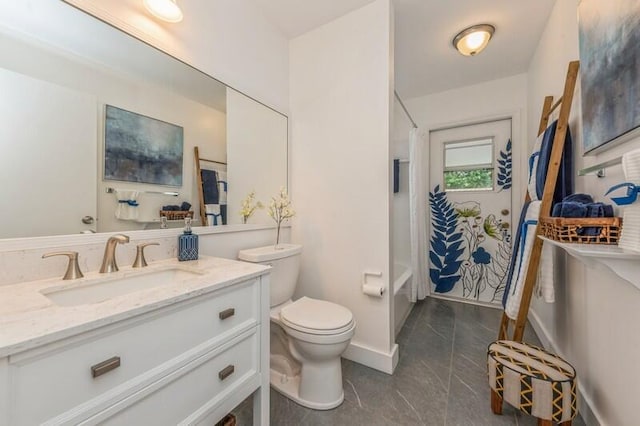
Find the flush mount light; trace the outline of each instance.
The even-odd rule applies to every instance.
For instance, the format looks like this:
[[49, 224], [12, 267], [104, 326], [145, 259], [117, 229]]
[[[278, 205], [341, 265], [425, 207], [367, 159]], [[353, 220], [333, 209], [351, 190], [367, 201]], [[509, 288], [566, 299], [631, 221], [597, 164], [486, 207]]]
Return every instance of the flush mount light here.
[[465, 29], [456, 35], [453, 40], [454, 47], [464, 56], [474, 56], [483, 50], [489, 42], [495, 31], [495, 27], [488, 24], [478, 24]]
[[182, 21], [183, 17], [183, 14], [181, 10], [174, 0], [143, 0], [144, 5], [149, 12], [156, 17], [167, 22], [176, 23]]

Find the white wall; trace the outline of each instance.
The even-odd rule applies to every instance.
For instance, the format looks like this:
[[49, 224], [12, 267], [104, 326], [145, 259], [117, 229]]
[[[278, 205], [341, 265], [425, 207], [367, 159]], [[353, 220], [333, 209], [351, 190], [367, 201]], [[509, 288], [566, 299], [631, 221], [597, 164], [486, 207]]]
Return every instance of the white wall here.
[[[640, 321], [640, 291], [629, 283], [617, 277], [614, 273], [591, 268], [573, 258], [560, 254], [556, 282], [556, 303], [548, 306], [534, 299], [529, 316], [542, 340], [575, 366], [579, 380], [579, 387], [583, 396], [581, 412], [587, 424], [620, 425], [637, 425], [637, 380], [640, 376], [640, 338], [636, 326]], [[529, 120], [528, 133], [531, 141], [535, 134], [544, 96], [548, 95], [561, 96], [568, 62], [579, 58], [577, 15], [578, 0], [563, 0], [557, 2], [532, 60], [528, 74]], [[596, 156], [582, 157], [581, 143], [580, 95], [579, 90], [573, 105], [570, 125], [574, 139], [576, 170], [620, 155], [628, 150], [640, 148], [640, 140], [631, 141]], [[576, 178], [576, 192], [588, 192], [601, 200], [606, 188], [623, 180], [619, 167], [607, 169], [607, 177], [601, 180], [594, 175]]]
[[[91, 227], [80, 222], [86, 214], [96, 218], [96, 194], [97, 120], [95, 96], [63, 87], [6, 70], [0, 65], [0, 114], [4, 123], [0, 128], [0, 181], [0, 198], [3, 210], [13, 212], [5, 215], [0, 223], [0, 235], [5, 238], [30, 237], [49, 234], [54, 226], [57, 234], [79, 233]], [[66, 148], [61, 156], [61, 146]]]
[[[275, 26], [268, 21], [250, 0], [193, 0], [178, 2], [184, 14], [184, 21], [174, 24], [161, 22], [150, 15], [139, 0], [102, 1], [98, 0], [68, 0], [72, 3], [141, 38], [220, 80], [226, 84], [284, 113], [288, 112], [288, 40]], [[36, 3], [44, 0], [28, 0], [23, 3]]]
[[516, 165], [513, 169], [512, 206], [512, 220], [517, 220], [521, 208], [524, 194], [520, 189], [521, 170], [526, 170], [527, 142], [526, 135], [527, 79], [526, 74], [520, 74], [515, 76], [498, 79], [470, 86], [463, 87], [425, 96], [406, 100], [407, 107], [420, 128], [427, 132], [452, 125], [468, 124], [489, 119], [512, 117], [512, 130], [513, 158]]
[[380, 300], [362, 294], [361, 287], [364, 271], [382, 272], [382, 279], [371, 278], [370, 282], [388, 287], [390, 283], [391, 162], [390, 133], [392, 94], [392, 14], [390, 0], [378, 0], [372, 3], [292, 40], [290, 44], [290, 91], [292, 150], [292, 191], [294, 206], [298, 213], [293, 223], [292, 240], [304, 246], [297, 297], [304, 295], [340, 303], [352, 311], [357, 322], [356, 333], [345, 356], [375, 368], [390, 372], [393, 367], [392, 293], [387, 291]]

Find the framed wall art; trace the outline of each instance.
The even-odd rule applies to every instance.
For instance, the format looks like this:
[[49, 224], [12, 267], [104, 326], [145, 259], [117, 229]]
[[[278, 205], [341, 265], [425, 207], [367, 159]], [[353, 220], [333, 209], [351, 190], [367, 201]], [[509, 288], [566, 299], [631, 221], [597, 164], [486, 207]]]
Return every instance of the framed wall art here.
[[579, 6], [579, 29], [583, 134], [583, 144], [584, 152], [598, 152], [616, 144], [640, 135], [640, 2], [636, 0], [582, 0]]
[[104, 179], [121, 181], [145, 183], [170, 186], [182, 186], [184, 133], [182, 127], [106, 104], [105, 115], [105, 141], [104, 164]]

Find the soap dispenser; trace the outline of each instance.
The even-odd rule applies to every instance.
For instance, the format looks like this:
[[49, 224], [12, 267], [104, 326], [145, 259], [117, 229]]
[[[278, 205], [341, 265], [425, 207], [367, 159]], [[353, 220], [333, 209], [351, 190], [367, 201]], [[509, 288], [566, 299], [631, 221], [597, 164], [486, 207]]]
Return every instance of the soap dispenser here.
[[178, 237], [178, 260], [181, 261], [198, 260], [198, 235], [192, 233], [191, 226], [191, 218], [187, 217], [185, 220], [185, 225], [183, 234]]

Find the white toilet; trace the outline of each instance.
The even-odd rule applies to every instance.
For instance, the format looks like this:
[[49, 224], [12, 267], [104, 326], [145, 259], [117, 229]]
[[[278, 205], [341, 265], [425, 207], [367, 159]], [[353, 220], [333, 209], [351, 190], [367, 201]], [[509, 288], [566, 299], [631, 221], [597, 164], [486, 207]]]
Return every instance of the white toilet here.
[[238, 258], [244, 261], [265, 264], [272, 266], [270, 281], [271, 329], [271, 359], [270, 364], [271, 384], [274, 389], [303, 406], [314, 409], [327, 410], [339, 406], [344, 398], [341, 368], [341, 355], [347, 348], [355, 330], [355, 321], [350, 310], [335, 303], [304, 297], [295, 301], [291, 301], [297, 282], [302, 246], [293, 244], [280, 244], [277, 249], [273, 246], [269, 246], [239, 251]]

